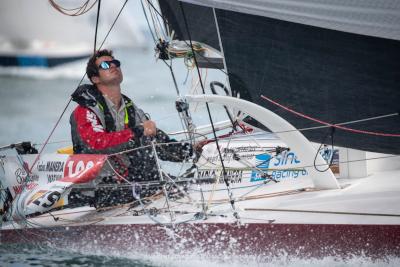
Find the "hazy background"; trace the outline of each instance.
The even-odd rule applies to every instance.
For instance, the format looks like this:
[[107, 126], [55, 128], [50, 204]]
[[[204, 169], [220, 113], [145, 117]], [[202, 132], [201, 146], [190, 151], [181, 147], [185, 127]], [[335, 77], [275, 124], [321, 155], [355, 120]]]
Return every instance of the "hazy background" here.
[[[73, 101], [67, 106], [70, 96], [78, 85], [85, 72], [86, 60], [76, 62], [49, 69], [39, 68], [0, 68], [0, 146], [23, 141], [30, 141], [40, 146], [46, 140], [65, 108], [67, 109], [51, 138], [47, 151], [52, 151], [57, 148], [70, 145], [70, 133], [69, 116], [76, 105]], [[123, 92], [130, 97], [156, 121], [159, 127], [167, 131], [174, 131], [182, 129], [175, 107], [176, 92], [169, 69], [162, 61], [155, 58], [154, 45], [150, 37], [140, 2], [131, 0], [123, 12], [132, 12], [136, 27], [142, 31], [145, 38], [144, 44], [139, 47], [124, 47], [114, 49], [115, 57], [119, 59], [122, 63], [121, 67], [124, 75]], [[195, 88], [198, 77], [195, 69], [189, 72], [183, 63], [183, 59], [177, 59], [172, 62], [182, 96]], [[209, 81], [216, 80], [224, 81], [224, 75], [219, 71], [202, 71], [205, 84], [208, 88]], [[203, 106], [199, 106], [194, 113], [194, 120], [197, 125], [209, 123], [208, 117]], [[119, 27], [125, 27], [122, 20], [117, 22], [109, 37], [118, 36]], [[103, 27], [103, 30], [98, 32], [98, 43], [101, 43], [109, 27]], [[224, 113], [219, 110], [213, 114], [216, 120], [227, 119]], [[95, 27], [94, 20], [97, 9], [92, 9], [86, 16], [91, 16], [93, 21], [93, 40]], [[124, 1], [115, 0], [117, 12]], [[72, 21], [77, 18], [65, 16]], [[55, 12], [47, 9], [42, 12]], [[83, 82], [88, 84], [88, 79]], [[23, 36], [24, 32], [19, 32]], [[198, 85], [197, 90], [201, 90]]]

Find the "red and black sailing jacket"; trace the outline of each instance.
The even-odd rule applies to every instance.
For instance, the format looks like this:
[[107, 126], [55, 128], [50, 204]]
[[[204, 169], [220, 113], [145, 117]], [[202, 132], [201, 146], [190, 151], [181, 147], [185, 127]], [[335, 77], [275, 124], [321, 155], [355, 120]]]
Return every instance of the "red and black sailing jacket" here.
[[79, 104], [72, 113], [70, 119], [73, 148], [75, 154], [85, 153], [88, 154], [108, 154], [122, 151], [136, 147], [137, 145], [135, 141], [140, 137], [142, 133], [137, 126], [147, 119], [143, 111], [136, 106], [129, 98], [123, 95], [123, 100], [125, 103], [125, 129], [121, 131], [116, 131], [115, 121], [100, 91], [93, 85], [86, 84], [78, 87], [72, 95], [72, 100]]

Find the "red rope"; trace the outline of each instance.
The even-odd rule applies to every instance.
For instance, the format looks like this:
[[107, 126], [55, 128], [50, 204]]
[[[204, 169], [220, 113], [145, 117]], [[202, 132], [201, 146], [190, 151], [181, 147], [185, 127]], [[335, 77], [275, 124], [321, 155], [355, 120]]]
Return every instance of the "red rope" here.
[[292, 113], [309, 120], [328, 126], [333, 127], [347, 131], [353, 132], [354, 133], [358, 133], [372, 135], [378, 136], [393, 137], [400, 137], [400, 134], [394, 134], [375, 132], [361, 130], [350, 128], [343, 126], [338, 125], [329, 123], [309, 116], [296, 111], [289, 108], [277, 102], [276, 102], [269, 98], [263, 95], [260, 97], [270, 102], [275, 105], [280, 107]]

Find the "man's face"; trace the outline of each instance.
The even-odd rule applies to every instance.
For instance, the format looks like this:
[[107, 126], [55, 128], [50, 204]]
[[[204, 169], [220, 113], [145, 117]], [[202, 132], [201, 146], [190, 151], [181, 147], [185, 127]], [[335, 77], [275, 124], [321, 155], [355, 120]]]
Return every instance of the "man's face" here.
[[103, 69], [99, 67], [102, 62], [105, 61], [112, 61], [114, 57], [108, 56], [101, 56], [103, 57], [99, 57], [96, 61], [96, 65], [98, 66], [98, 76], [95, 76], [94, 82], [97, 84], [110, 85], [120, 84], [123, 80], [123, 76], [120, 67], [118, 67], [113, 63], [108, 63], [110, 67], [107, 69]]

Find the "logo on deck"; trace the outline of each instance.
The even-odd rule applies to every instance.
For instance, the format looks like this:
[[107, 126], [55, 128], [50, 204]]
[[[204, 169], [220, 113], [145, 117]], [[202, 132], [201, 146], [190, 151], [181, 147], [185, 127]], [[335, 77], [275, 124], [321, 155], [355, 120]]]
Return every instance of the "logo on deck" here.
[[284, 151], [284, 152], [277, 155], [273, 157], [267, 154], [261, 154], [255, 156], [255, 164], [256, 168], [252, 169], [250, 182], [266, 180], [266, 178], [261, 175], [268, 171], [268, 175], [272, 178], [277, 180], [284, 179], [299, 178], [297, 177], [309, 175], [305, 168], [301, 167], [301, 161], [297, 157], [297, 155], [293, 152]]
[[263, 177], [262, 176], [262, 172], [267, 170], [269, 166], [271, 157], [269, 154], [260, 154], [255, 156], [255, 161], [256, 169], [252, 171], [250, 181], [252, 182], [264, 180], [267, 178]]

